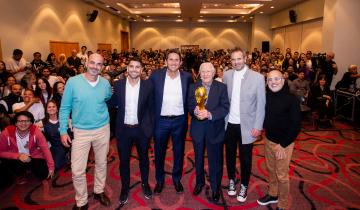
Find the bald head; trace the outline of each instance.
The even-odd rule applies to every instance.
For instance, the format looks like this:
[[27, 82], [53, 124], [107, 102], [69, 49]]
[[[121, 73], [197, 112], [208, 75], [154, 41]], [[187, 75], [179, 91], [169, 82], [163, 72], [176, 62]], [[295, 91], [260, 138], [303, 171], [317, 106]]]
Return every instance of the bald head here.
[[283, 87], [285, 83], [282, 73], [278, 70], [273, 70], [269, 72], [267, 76], [267, 84], [269, 88], [272, 92], [276, 92], [280, 91]]
[[357, 74], [357, 69], [358, 69], [357, 65], [351, 64], [350, 66], [349, 64], [348, 71], [351, 72], [353, 74]]

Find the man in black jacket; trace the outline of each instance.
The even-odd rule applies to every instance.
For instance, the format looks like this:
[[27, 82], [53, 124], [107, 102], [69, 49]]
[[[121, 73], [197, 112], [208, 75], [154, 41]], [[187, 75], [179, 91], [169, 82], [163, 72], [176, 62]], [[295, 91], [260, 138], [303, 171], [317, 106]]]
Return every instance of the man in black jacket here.
[[288, 175], [290, 162], [294, 146], [294, 141], [301, 129], [300, 125], [301, 121], [300, 106], [299, 101], [296, 96], [290, 93], [287, 88], [284, 88], [284, 79], [280, 71], [274, 70], [268, 73], [267, 82], [269, 90], [266, 95], [266, 101], [264, 127], [266, 131], [265, 146], [265, 150], [266, 166], [269, 173], [269, 187], [268, 194], [256, 201], [261, 205], [267, 205], [273, 203], [277, 203], [277, 209], [284, 209], [288, 207], [289, 179]]

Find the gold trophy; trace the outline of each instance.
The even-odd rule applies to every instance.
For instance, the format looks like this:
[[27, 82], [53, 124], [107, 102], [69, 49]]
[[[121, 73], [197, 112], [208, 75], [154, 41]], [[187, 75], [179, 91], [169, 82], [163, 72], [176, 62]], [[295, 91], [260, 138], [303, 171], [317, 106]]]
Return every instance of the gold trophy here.
[[207, 98], [207, 94], [206, 89], [204, 86], [202, 86], [198, 87], [195, 91], [195, 96], [197, 104], [197, 106], [198, 106], [200, 110], [204, 110], [205, 108], [205, 103]]

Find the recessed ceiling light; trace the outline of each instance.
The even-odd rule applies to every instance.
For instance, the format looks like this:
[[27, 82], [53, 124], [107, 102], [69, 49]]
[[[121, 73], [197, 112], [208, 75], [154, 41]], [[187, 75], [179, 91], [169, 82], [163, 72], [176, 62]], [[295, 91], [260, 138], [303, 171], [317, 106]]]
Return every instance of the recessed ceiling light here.
[[238, 7], [241, 5], [237, 4], [234, 6]]
[[111, 5], [106, 5], [107, 8], [111, 7], [109, 6]]
[[261, 14], [263, 14], [262, 10], [260, 13]]
[[273, 6], [269, 7], [272, 9], [275, 7]]

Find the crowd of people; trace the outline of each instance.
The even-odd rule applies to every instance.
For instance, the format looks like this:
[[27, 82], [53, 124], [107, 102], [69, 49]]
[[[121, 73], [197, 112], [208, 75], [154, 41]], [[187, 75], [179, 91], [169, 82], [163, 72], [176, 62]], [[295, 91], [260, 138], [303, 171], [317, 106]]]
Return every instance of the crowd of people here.
[[[239, 48], [214, 50], [203, 49], [131, 50], [118, 53], [116, 49], [112, 52], [98, 50], [95, 54], [82, 45], [80, 52], [73, 50], [67, 59], [64, 53], [57, 56], [51, 52], [43, 62], [40, 51], [33, 53], [33, 59], [30, 63], [24, 59], [22, 50], [14, 49], [12, 58], [7, 62], [0, 61], [0, 116], [0, 153], [1, 167], [16, 175], [16, 182], [20, 184], [26, 181], [27, 171], [31, 171], [41, 180], [52, 177], [56, 172], [70, 162], [76, 201], [73, 209], [88, 209], [88, 198], [85, 172], [90, 148], [94, 150], [95, 166], [94, 199], [108, 207], [111, 202], [104, 191], [107, 172], [106, 165], [110, 137], [115, 135], [120, 160], [121, 188], [119, 203], [127, 203], [130, 189], [130, 148], [134, 143], [138, 151], [143, 193], [146, 199], [161, 194], [165, 184], [164, 165], [168, 140], [172, 139], [174, 159], [172, 173], [173, 184], [177, 193], [183, 193], [184, 189], [181, 182], [185, 139], [188, 126], [188, 117], [191, 116], [190, 131], [195, 152], [196, 184], [192, 193], [199, 196], [205, 184], [204, 165], [204, 152], [206, 147], [208, 156], [211, 193], [211, 202], [219, 203], [223, 171], [223, 154], [225, 150], [228, 179], [228, 194], [241, 202], [246, 202], [251, 172], [253, 143], [261, 134], [264, 127], [266, 131], [265, 148], [266, 165], [269, 171], [269, 193], [257, 201], [261, 206], [277, 202], [279, 209], [286, 209], [289, 186], [288, 170], [295, 139], [300, 130], [300, 112], [306, 107], [319, 115], [319, 121], [326, 122], [326, 126], [332, 126], [333, 110], [332, 94], [329, 88], [338, 69], [332, 52], [314, 55], [310, 50], [305, 53], [293, 52], [288, 48], [284, 54], [278, 48], [271, 52], [260, 53], [256, 48], [250, 53]], [[356, 65], [350, 65], [349, 70], [336, 86], [340, 88], [354, 89], [360, 81]], [[151, 138], [154, 142], [156, 184], [153, 191], [148, 183], [149, 169], [148, 151]], [[241, 179], [235, 180], [237, 147], [239, 151]], [[206, 95], [200, 96], [196, 93], [201, 86]]]

